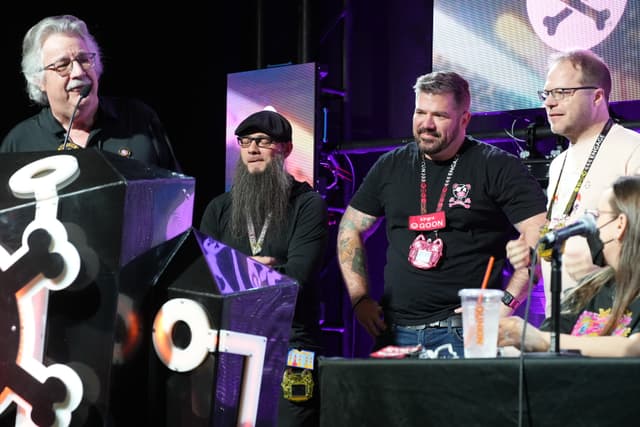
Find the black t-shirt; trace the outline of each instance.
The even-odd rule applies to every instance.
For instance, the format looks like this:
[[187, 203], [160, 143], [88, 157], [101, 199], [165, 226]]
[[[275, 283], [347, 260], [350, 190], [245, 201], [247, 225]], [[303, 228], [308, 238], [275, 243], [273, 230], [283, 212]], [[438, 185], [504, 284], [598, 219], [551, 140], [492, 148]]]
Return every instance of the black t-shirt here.
[[[87, 148], [93, 148], [136, 159], [148, 165], [153, 165], [173, 171], [180, 171], [180, 167], [175, 157], [169, 140], [157, 115], [150, 107], [138, 100], [123, 98], [101, 97], [95, 123], [88, 139]], [[0, 152], [19, 152], [56, 151], [64, 141], [66, 131], [54, 117], [49, 107], [45, 107], [37, 114], [17, 124], [7, 135], [0, 146]]]
[[[437, 232], [444, 244], [444, 253], [437, 266], [429, 270], [418, 269], [407, 261], [410, 245], [420, 233], [408, 229], [408, 216], [420, 215], [420, 177], [421, 165], [417, 144], [413, 142], [382, 155], [373, 166], [349, 204], [354, 208], [375, 217], [385, 216], [388, 245], [386, 256], [384, 297], [382, 301], [388, 321], [406, 325], [416, 325], [446, 318], [461, 303], [457, 292], [463, 288], [475, 288], [480, 287], [490, 256], [495, 256], [495, 261], [488, 288], [502, 287], [502, 270], [505, 263], [505, 244], [516, 233], [512, 225], [546, 211], [546, 198], [539, 184], [517, 157], [499, 148], [467, 137], [459, 152], [459, 158], [443, 201], [443, 210], [446, 215], [446, 227]], [[437, 162], [426, 160], [427, 212], [435, 212], [452, 161]], [[435, 238], [434, 232], [424, 232], [426, 238]]]
[[[578, 314], [561, 313], [560, 318], [560, 333], [570, 334], [578, 336], [587, 335], [599, 335], [599, 331], [603, 329], [611, 313], [615, 292], [615, 285], [610, 283], [603, 286], [599, 291], [586, 305]], [[640, 299], [635, 299], [626, 310], [625, 314], [611, 335], [622, 336], [629, 336], [630, 334], [640, 332]], [[551, 319], [546, 318], [540, 326], [539, 330], [550, 331], [552, 327]]]
[[[315, 191], [306, 183], [294, 181], [291, 193], [286, 228], [283, 233], [277, 234], [267, 231], [261, 255], [276, 257], [281, 263], [274, 267], [277, 271], [297, 280], [299, 287], [290, 340], [291, 347], [320, 351], [320, 284], [319, 275], [323, 266], [328, 240], [328, 220], [326, 203], [320, 194]], [[248, 234], [238, 237], [232, 234], [230, 224], [232, 211], [231, 204], [231, 194], [227, 192], [216, 197], [208, 204], [201, 221], [200, 231], [245, 254], [252, 255]]]

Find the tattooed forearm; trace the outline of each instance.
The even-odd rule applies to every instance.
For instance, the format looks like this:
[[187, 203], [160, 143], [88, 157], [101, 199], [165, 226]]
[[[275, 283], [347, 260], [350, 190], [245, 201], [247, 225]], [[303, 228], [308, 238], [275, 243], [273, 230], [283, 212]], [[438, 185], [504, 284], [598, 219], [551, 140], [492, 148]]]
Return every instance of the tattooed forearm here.
[[355, 298], [368, 293], [368, 281], [366, 255], [363, 236], [372, 226], [376, 222], [377, 218], [358, 211], [350, 207], [348, 207], [344, 214], [340, 223], [337, 239], [337, 252], [340, 269], [342, 273], [346, 287], [351, 297]]
[[366, 261], [364, 252], [362, 248], [356, 248], [355, 253], [352, 260], [351, 267], [352, 271], [357, 274], [363, 277], [366, 277], [366, 273], [365, 262]]
[[359, 229], [365, 231], [363, 230], [367, 230], [373, 226], [377, 219], [376, 217], [362, 215], [360, 219], [360, 225]]
[[353, 221], [345, 216], [346, 217], [343, 217], [339, 225], [339, 231], [353, 230], [357, 230], [357, 229]]

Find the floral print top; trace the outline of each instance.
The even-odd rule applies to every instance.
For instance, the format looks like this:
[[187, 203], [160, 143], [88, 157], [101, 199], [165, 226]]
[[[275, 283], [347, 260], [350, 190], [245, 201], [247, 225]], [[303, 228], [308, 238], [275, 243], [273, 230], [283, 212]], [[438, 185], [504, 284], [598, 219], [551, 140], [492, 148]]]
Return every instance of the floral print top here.
[[[560, 332], [577, 336], [597, 336], [606, 324], [611, 314], [615, 288], [615, 284], [609, 283], [601, 288], [591, 301], [589, 301], [581, 312], [577, 314], [562, 313], [560, 320]], [[637, 299], [630, 304], [622, 318], [618, 323], [611, 334], [614, 336], [628, 336], [633, 333], [640, 332], [640, 299]], [[547, 317], [540, 326], [540, 330], [550, 331], [552, 327], [552, 321]]]

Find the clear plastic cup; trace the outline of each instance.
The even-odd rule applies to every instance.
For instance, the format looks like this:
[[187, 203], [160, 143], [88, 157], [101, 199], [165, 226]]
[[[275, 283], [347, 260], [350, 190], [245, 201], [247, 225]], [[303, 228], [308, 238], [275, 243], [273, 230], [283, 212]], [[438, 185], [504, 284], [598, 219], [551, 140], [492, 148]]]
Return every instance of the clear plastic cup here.
[[498, 329], [500, 310], [502, 304], [501, 300], [504, 293], [503, 290], [474, 288], [476, 289], [463, 289], [458, 292], [461, 299], [464, 342], [464, 352], [465, 358], [492, 358], [497, 357], [497, 347]]

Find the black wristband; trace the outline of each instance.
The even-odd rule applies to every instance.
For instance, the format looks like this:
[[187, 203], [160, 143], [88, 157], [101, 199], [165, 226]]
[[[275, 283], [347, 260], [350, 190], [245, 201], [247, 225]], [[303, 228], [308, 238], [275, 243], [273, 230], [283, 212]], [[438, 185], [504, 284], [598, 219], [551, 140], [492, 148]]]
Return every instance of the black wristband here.
[[517, 300], [511, 293], [504, 289], [504, 293], [501, 302], [514, 310], [520, 305], [520, 301]]
[[366, 299], [370, 299], [370, 296], [367, 294], [363, 294], [365, 295], [360, 296], [352, 306], [352, 311], [355, 311], [356, 307], [363, 301]]

